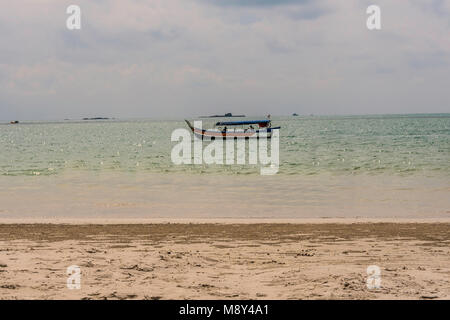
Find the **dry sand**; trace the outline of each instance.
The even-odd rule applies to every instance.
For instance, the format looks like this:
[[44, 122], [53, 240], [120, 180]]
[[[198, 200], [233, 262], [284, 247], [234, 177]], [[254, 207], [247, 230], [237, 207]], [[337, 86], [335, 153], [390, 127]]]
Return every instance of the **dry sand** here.
[[[401, 299], [450, 299], [450, 223], [380, 223], [212, 224], [159, 224], [0, 224], [0, 299]], [[66, 285], [66, 268], [71, 265], [81, 266], [81, 290], [69, 290]], [[378, 265], [381, 270], [381, 289], [368, 289], [366, 285], [368, 265]]]

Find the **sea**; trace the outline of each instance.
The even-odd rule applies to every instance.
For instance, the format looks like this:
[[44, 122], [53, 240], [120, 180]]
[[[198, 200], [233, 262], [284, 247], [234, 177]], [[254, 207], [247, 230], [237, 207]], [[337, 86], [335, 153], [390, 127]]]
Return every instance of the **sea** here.
[[[219, 218], [223, 219], [382, 218], [450, 218], [450, 113], [434, 114], [272, 117], [272, 126], [281, 126], [279, 138], [279, 167], [276, 174], [262, 177], [259, 164], [175, 164], [170, 154], [177, 143], [170, 138], [175, 129], [189, 129], [183, 119], [159, 120], [146, 119], [108, 120], [22, 121], [18, 124], [0, 123], [0, 218], [167, 218], [200, 219]], [[214, 123], [224, 119], [202, 119], [204, 128], [213, 127]]]

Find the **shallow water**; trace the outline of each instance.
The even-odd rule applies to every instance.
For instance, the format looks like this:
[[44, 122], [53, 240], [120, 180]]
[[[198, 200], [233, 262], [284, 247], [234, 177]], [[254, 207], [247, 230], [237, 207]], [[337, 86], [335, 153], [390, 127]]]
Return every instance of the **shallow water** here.
[[239, 218], [422, 218], [450, 218], [450, 186], [447, 178], [410, 176], [405, 177], [382, 175], [356, 175], [340, 176], [323, 174], [310, 176], [266, 176], [252, 175], [248, 176], [180, 174], [128, 173], [84, 173], [62, 174], [58, 176], [41, 176], [3, 177], [0, 192], [0, 218], [44, 217], [49, 218]]

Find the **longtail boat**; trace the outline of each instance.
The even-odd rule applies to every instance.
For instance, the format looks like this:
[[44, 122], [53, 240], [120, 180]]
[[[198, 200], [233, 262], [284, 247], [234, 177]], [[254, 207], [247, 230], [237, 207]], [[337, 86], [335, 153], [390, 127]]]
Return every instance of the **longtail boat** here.
[[[267, 137], [267, 138], [271, 138], [274, 130], [279, 130], [280, 126], [276, 127], [272, 127], [271, 120], [267, 119], [267, 120], [239, 121], [233, 121], [217, 122], [213, 129], [209, 129], [195, 128], [187, 119], [185, 121], [193, 133], [199, 138], [214, 138], [218, 137], [227, 138], [242, 138], [246, 139], [253, 138], [258, 138], [263, 135]], [[255, 129], [254, 125], [257, 126]]]

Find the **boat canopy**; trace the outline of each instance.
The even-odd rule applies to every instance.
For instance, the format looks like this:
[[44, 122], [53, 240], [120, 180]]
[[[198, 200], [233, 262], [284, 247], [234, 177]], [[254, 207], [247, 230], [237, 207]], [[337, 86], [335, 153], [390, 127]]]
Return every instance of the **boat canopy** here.
[[256, 120], [254, 121], [240, 121], [222, 122], [218, 122], [217, 121], [216, 126], [220, 126], [231, 125], [229, 126], [236, 125], [246, 125], [251, 124], [266, 125], [272, 121], [268, 120]]

